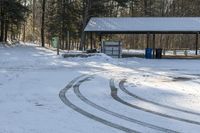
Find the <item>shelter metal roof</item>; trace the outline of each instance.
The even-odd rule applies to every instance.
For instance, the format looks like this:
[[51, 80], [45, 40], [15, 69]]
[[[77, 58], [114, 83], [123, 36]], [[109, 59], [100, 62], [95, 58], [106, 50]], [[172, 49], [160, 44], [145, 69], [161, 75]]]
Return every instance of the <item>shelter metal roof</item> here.
[[109, 33], [156, 33], [195, 33], [200, 32], [200, 17], [129, 17], [111, 18], [107, 17], [101, 18], [92, 17], [94, 18], [91, 18], [86, 27], [83, 31], [88, 32]]

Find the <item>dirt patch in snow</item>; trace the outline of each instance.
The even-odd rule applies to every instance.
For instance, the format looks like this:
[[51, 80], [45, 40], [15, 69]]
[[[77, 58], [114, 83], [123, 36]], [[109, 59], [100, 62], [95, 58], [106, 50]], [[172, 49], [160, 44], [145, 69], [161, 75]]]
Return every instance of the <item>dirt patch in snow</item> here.
[[192, 80], [192, 78], [186, 77], [173, 77], [172, 81], [178, 82], [179, 81], [188, 81]]

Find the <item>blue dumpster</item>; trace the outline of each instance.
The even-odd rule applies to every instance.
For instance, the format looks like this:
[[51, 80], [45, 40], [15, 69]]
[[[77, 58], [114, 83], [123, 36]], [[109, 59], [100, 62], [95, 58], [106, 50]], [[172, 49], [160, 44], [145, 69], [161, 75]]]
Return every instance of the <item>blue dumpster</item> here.
[[145, 58], [148, 59], [152, 59], [152, 53], [153, 49], [151, 48], [146, 48], [145, 51]]

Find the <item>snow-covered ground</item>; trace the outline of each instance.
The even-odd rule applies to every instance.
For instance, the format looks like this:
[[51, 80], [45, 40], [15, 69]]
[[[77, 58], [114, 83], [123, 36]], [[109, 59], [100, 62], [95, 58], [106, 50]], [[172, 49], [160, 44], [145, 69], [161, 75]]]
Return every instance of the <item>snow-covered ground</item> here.
[[85, 58], [67, 58], [65, 59], [61, 56], [56, 56], [56, 52], [29, 44], [24, 45], [18, 45], [14, 47], [7, 47], [0, 45], [0, 133], [94, 133], [109, 133], [132, 132], [148, 132], [152, 133], [159, 132], [174, 132], [197, 133], [200, 131], [200, 60], [170, 60], [166, 59], [160, 60], [150, 60], [138, 58], [113, 59], [102, 54]]

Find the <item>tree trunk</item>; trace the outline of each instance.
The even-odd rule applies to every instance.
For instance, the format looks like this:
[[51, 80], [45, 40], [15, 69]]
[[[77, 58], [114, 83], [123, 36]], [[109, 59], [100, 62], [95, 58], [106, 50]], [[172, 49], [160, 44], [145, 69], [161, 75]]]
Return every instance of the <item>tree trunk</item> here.
[[148, 7], [147, 0], [144, 0], [144, 16], [147, 16], [148, 14], [148, 8], [147, 10]]
[[7, 42], [8, 29], [9, 23], [10, 22], [6, 21], [5, 26], [4, 38], [4, 42]]
[[[23, 42], [25, 42], [26, 36], [26, 22], [25, 20], [23, 27]], [[25, 2], [25, 5], [27, 5], [27, 0], [23, 1]]]
[[23, 42], [25, 42], [26, 34], [26, 22], [24, 22], [23, 29]]
[[43, 0], [42, 3], [42, 20], [41, 33], [41, 37], [42, 47], [45, 47], [45, 42], [44, 29], [45, 13], [45, 10], [46, 0]]
[[84, 50], [85, 40], [86, 39], [84, 29], [86, 26], [89, 16], [90, 1], [91, 0], [86, 0], [86, 2], [83, 2], [84, 8], [83, 23], [82, 31], [81, 38], [80, 50]]
[[[4, 36], [4, 28], [5, 24], [4, 21], [4, 17], [3, 4], [2, 4], [1, 5], [1, 31], [0, 42], [3, 42]], [[2, 2], [1, 0], [1, 4]]]
[[65, 0], [62, 0], [62, 24], [61, 31], [62, 29], [61, 33], [62, 32], [61, 36], [62, 44], [62, 49], [64, 49], [65, 42], [65, 38], [64, 34], [65, 30], [64, 27], [65, 29], [65, 21], [64, 23], [65, 17], [64, 19], [65, 13]]
[[32, 34], [33, 36], [33, 43], [35, 40], [35, 27], [36, 23], [35, 25], [36, 17], [35, 11], [36, 9], [36, 0], [33, 0], [33, 10], [32, 8], [33, 15], [32, 19], [34, 20], [32, 20], [33, 24], [32, 28], [33, 32]]

